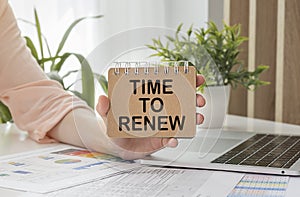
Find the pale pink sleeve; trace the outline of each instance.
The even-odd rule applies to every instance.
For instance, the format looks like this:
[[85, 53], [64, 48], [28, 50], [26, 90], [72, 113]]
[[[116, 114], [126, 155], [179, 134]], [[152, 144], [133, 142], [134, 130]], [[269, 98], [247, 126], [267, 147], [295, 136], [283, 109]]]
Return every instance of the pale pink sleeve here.
[[63, 89], [59, 83], [48, 79], [40, 68], [36, 61], [32, 57], [30, 52], [26, 45], [24, 40], [21, 36], [14, 16], [7, 0], [0, 0], [0, 100], [8, 106], [12, 114], [14, 121], [19, 128], [29, 132], [30, 137], [39, 142], [50, 142], [54, 141], [46, 136], [47, 132], [49, 131], [64, 118], [64, 116], [74, 108], [85, 108], [89, 109], [85, 102], [76, 97], [71, 95], [65, 91]]

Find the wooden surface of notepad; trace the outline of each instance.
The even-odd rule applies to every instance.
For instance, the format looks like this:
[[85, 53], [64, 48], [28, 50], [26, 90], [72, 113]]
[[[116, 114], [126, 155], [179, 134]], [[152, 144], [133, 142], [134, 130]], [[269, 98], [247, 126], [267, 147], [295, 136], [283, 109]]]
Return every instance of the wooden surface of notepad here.
[[117, 73], [115, 68], [110, 69], [108, 75], [108, 96], [110, 100], [110, 109], [107, 118], [107, 130], [108, 136], [118, 138], [164, 137], [192, 137], [195, 135], [196, 125], [196, 73], [195, 68], [191, 66], [186, 67], [182, 66], [178, 66], [178, 70], [173, 67], [168, 67], [160, 66], [158, 67], [149, 67], [145, 73], [145, 68], [117, 68]]

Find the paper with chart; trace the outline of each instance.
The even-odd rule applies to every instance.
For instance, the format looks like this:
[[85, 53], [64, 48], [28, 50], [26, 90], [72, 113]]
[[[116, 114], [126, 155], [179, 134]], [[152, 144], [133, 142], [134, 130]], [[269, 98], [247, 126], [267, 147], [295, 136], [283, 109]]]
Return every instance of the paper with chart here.
[[[70, 188], [65, 189], [43, 195], [45, 197], [62, 197], [66, 196], [79, 197], [99, 197], [97, 196], [106, 197], [136, 197], [145, 196], [166, 197], [170, 196], [175, 197], [180, 197], [184, 196], [191, 197], [207, 196], [214, 197], [227, 196], [229, 193], [239, 181], [243, 175], [243, 174], [238, 173], [216, 172], [204, 170], [175, 169], [147, 167], [140, 167], [142, 168], [137, 168], [129, 172], [104, 179], [91, 182]], [[29, 193], [21, 197], [41, 197], [42, 195], [33, 195]]]
[[112, 156], [104, 154], [89, 151], [75, 147], [66, 145], [62, 145], [53, 148], [49, 148], [25, 153], [2, 157], [0, 157], [0, 187], [9, 188], [19, 190], [43, 193], [54, 191], [60, 189], [69, 187], [91, 181], [97, 179], [102, 178], [126, 171], [136, 167], [136, 164], [128, 164], [128, 162]]

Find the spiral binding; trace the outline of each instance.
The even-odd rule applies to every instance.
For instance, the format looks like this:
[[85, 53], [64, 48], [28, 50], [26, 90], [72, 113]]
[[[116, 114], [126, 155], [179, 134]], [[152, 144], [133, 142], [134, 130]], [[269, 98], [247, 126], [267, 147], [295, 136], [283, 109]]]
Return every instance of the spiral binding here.
[[[144, 72], [147, 76], [149, 73], [149, 69], [150, 63], [148, 62], [146, 62], [146, 66], [144, 68]], [[141, 64], [140, 63], [140, 65], [141, 65]]]
[[180, 73], [179, 72], [179, 65], [180, 67], [183, 63], [184, 68], [184, 72], [186, 75], [189, 71], [189, 62], [187, 61], [176, 61], [158, 62], [136, 61], [134, 62], [113, 62], [112, 64], [114, 67], [114, 71], [115, 75], [119, 75], [120, 73], [120, 68], [125, 68], [124, 70], [124, 74], [127, 75], [129, 74], [130, 67], [134, 69], [134, 74], [137, 75], [140, 73], [141, 68], [145, 69], [144, 70], [144, 74], [147, 75], [149, 74], [149, 68], [154, 68], [154, 74], [156, 74], [156, 76], [159, 72], [159, 67], [162, 65], [164, 68], [164, 73], [167, 74], [170, 72], [170, 67], [173, 66], [173, 72], [176, 74]]
[[116, 66], [114, 68], [116, 69], [114, 71], [115, 75], [119, 75], [120, 74], [120, 70], [119, 70], [121, 66], [119, 62], [114, 62], [113, 64]]

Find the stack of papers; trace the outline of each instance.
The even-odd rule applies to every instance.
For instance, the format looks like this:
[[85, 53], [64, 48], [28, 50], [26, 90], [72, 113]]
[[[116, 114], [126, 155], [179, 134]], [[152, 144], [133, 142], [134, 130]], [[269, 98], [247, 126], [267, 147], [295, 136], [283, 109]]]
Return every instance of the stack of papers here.
[[103, 178], [128, 171], [137, 167], [137, 164], [131, 164], [127, 161], [108, 155], [89, 151], [75, 147], [66, 145], [61, 145], [56, 147], [43, 149], [36, 151], [18, 154], [2, 157], [0, 159], [0, 187], [10, 188], [13, 189], [41, 193], [46, 193], [92, 181], [96, 179]]
[[260, 175], [202, 170], [148, 167], [140, 165], [132, 161], [126, 161], [116, 157], [79, 148], [67, 145], [60, 145], [55, 147], [49, 148], [7, 156], [0, 157], [0, 187], [24, 191], [23, 196], [39, 197], [44, 196], [52, 197], [57, 196], [72, 196], [77, 197], [87, 196], [91, 197], [106, 196], [110, 197], [115, 196], [195, 196], [250, 196], [253, 194], [260, 196], [283, 196], [287, 193], [292, 194], [296, 192], [288, 189], [289, 177]]

